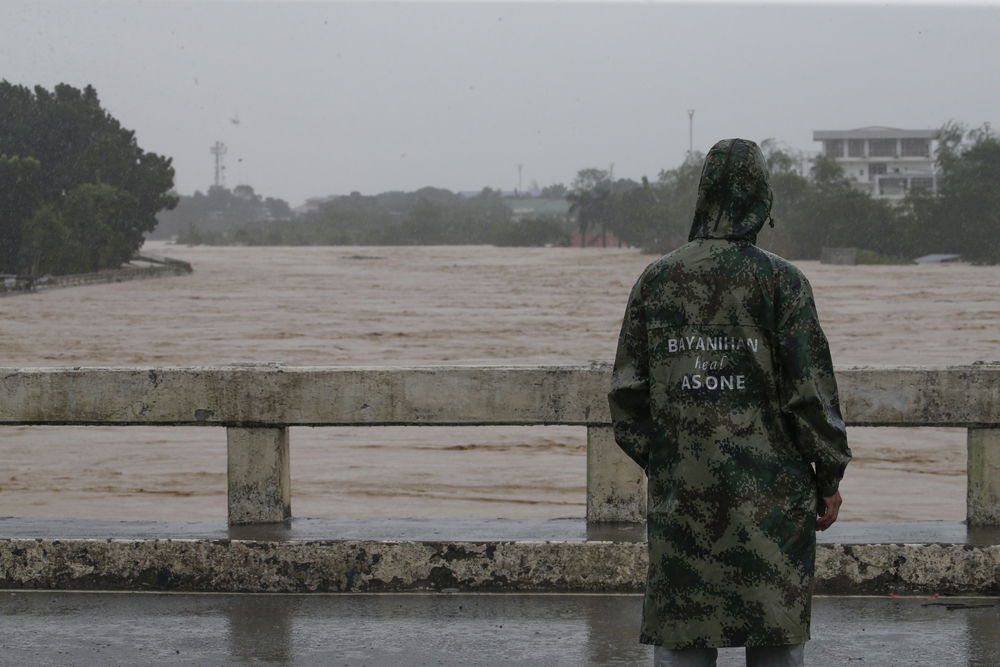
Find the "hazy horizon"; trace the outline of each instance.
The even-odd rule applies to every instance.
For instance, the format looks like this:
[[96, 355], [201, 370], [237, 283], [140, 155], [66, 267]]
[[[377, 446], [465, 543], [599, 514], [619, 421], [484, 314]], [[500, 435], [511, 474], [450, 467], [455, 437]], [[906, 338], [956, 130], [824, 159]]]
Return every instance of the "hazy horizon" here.
[[578, 169], [614, 165], [615, 177], [638, 179], [680, 165], [688, 149], [688, 109], [694, 109], [694, 149], [704, 151], [722, 137], [775, 138], [794, 150], [817, 151], [812, 131], [882, 125], [913, 129], [936, 128], [953, 119], [977, 126], [995, 119], [998, 99], [984, 72], [1000, 59], [1000, 8], [995, 5], [893, 5], [601, 3], [398, 3], [82, 0], [76, 2], [0, 0], [0, 79], [29, 86], [94, 85], [106, 110], [135, 133], [143, 149], [173, 157], [178, 192], [204, 191], [213, 183], [213, 143], [228, 144], [226, 185], [251, 184], [258, 193], [301, 204], [307, 197], [440, 187], [455, 191], [518, 187], [518, 164], [523, 164], [523, 187], [571, 182]]

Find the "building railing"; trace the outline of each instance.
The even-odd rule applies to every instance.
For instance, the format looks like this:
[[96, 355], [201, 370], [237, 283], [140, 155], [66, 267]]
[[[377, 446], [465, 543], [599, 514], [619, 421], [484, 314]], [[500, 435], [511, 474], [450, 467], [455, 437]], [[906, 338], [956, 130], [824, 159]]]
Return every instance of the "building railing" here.
[[[0, 369], [0, 425], [188, 425], [226, 427], [228, 447], [228, 511], [230, 524], [281, 522], [290, 516], [289, 431], [290, 426], [329, 426], [581, 425], [587, 428], [587, 519], [591, 522], [640, 522], [645, 514], [645, 480], [641, 470], [614, 444], [606, 396], [612, 367], [602, 362], [583, 366], [360, 368], [290, 367], [275, 364], [182, 368], [44, 368]], [[968, 428], [968, 481], [967, 516], [969, 525], [1000, 525], [1000, 364], [977, 364], [969, 366], [929, 367], [838, 367], [836, 371], [845, 419], [850, 426], [961, 427]]]

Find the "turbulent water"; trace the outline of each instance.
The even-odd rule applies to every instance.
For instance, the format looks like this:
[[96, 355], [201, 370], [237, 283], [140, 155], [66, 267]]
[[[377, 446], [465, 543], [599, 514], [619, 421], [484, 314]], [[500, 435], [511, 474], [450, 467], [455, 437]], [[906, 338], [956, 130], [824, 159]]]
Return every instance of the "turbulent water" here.
[[[625, 301], [633, 281], [652, 258], [628, 249], [528, 249], [483, 247], [247, 248], [183, 247], [150, 242], [146, 250], [191, 262], [196, 270], [188, 276], [72, 288], [0, 299], [0, 367], [122, 365], [211, 365], [242, 361], [280, 361], [290, 365], [376, 365], [577, 363], [612, 358]], [[363, 517], [563, 517], [585, 515], [586, 430], [574, 427], [502, 428], [413, 428], [291, 429], [292, 507], [296, 516]], [[225, 518], [225, 430], [220, 428], [1, 427], [0, 432], [0, 516], [141, 519]], [[963, 265], [834, 267], [804, 261], [836, 364], [949, 364], [1000, 359], [1000, 268]], [[850, 429], [855, 458], [842, 489], [846, 500], [841, 517], [848, 520], [959, 519], [965, 515], [965, 432], [961, 429], [884, 429]]]

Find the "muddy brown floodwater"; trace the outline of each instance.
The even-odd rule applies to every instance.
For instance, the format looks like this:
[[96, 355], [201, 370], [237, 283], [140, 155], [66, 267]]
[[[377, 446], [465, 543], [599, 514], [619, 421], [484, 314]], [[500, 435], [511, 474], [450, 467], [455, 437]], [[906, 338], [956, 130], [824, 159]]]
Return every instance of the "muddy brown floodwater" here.
[[[628, 249], [527, 249], [480, 247], [308, 247], [240, 248], [188, 247], [152, 242], [145, 249], [193, 263], [190, 276], [71, 288], [0, 299], [0, 366], [214, 365], [240, 361], [280, 361], [290, 365], [549, 364], [611, 359], [630, 285], [653, 257]], [[585, 515], [586, 429], [576, 427], [292, 428], [291, 438], [292, 508], [297, 517], [580, 517]], [[225, 432], [222, 428], [0, 427], [0, 516], [129, 519], [224, 519], [226, 515]], [[925, 266], [830, 266], [805, 261], [799, 264], [811, 281], [836, 364], [959, 364], [1000, 359], [1000, 268], [956, 264]], [[843, 486], [843, 520], [963, 519], [965, 514], [965, 429], [851, 428], [854, 457]]]

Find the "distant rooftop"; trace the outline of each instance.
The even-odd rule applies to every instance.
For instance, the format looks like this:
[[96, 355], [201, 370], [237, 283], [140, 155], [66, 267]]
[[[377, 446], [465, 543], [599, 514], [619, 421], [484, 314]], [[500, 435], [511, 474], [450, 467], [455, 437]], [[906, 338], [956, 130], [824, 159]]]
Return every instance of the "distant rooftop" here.
[[924, 139], [937, 139], [939, 130], [909, 130], [879, 126], [870, 126], [849, 130], [814, 131], [814, 141], [845, 139], [897, 139], [901, 138]]
[[961, 260], [961, 256], [957, 254], [932, 254], [924, 256], [912, 260], [916, 263], [924, 264], [925, 263], [936, 263], [957, 262]]

